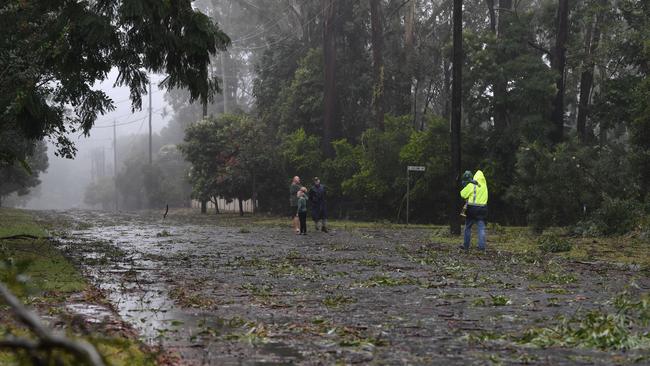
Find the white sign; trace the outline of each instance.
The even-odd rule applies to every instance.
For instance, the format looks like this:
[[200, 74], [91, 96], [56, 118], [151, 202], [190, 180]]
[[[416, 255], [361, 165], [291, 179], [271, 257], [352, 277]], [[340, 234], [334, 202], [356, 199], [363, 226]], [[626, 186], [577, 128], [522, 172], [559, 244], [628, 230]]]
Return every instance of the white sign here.
[[408, 166], [408, 171], [425, 171], [426, 169], [426, 167], [424, 166]]

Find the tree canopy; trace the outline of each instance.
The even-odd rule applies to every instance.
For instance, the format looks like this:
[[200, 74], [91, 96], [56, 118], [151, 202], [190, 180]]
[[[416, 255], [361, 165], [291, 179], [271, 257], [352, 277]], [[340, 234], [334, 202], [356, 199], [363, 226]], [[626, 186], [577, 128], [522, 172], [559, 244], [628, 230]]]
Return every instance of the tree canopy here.
[[[102, 91], [94, 87], [96, 82], [105, 80], [112, 69], [117, 69], [118, 75], [115, 85], [129, 87], [133, 109], [140, 108], [149, 80], [148, 72], [163, 73], [167, 75], [162, 84], [167, 88], [186, 88], [189, 92], [190, 100], [208, 101], [219, 88], [218, 80], [208, 74], [209, 57], [228, 47], [230, 40], [211, 18], [194, 9], [190, 0], [147, 1], [131, 0], [70, 1], [66, 0], [9, 0], [0, 5], [0, 21], [4, 30], [0, 45], [0, 129], [13, 129], [29, 140], [51, 139], [56, 143], [58, 156], [73, 157], [76, 151], [73, 143], [66, 135], [71, 132], [89, 132], [98, 116], [114, 109], [114, 102]], [[0, 160], [9, 161], [17, 158], [16, 153], [4, 145], [0, 149]]]

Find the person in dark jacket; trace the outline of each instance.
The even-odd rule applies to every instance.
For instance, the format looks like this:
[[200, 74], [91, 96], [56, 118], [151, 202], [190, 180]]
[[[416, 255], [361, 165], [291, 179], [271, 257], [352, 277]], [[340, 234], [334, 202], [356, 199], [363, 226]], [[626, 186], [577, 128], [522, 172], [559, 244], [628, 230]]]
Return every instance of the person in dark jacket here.
[[310, 190], [308, 195], [311, 206], [312, 214], [312, 219], [315, 221], [316, 231], [322, 230], [323, 232], [327, 232], [327, 221], [326, 198], [326, 187], [322, 185], [319, 178], [315, 176], [314, 181], [314, 185]]

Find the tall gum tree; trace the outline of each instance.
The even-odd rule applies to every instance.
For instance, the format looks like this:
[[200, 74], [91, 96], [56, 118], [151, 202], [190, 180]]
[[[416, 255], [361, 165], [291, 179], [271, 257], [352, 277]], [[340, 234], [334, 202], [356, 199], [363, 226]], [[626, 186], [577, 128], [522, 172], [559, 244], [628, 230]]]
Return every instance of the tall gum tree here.
[[383, 51], [383, 33], [381, 9], [381, 0], [370, 0], [371, 29], [372, 35], [373, 77], [374, 75], [373, 100], [373, 104], [375, 116], [375, 126], [381, 130], [384, 130], [384, 74]]
[[586, 123], [589, 111], [589, 107], [594, 78], [595, 59], [601, 36], [601, 26], [606, 9], [607, 4], [607, 0], [598, 0], [595, 16], [590, 14], [591, 18], [587, 24], [587, 28], [585, 38], [585, 49], [586, 57], [584, 62], [580, 80], [579, 103], [578, 113], [576, 125], [578, 136], [584, 143], [588, 138], [587, 134]]
[[551, 65], [552, 69], [557, 73], [556, 86], [556, 92], [552, 107], [551, 118], [553, 126], [551, 137], [552, 141], [558, 143], [563, 140], [564, 132], [564, 108], [565, 88], [566, 46], [568, 38], [569, 18], [569, 0], [558, 0], [558, 5], [555, 24], [556, 35], [555, 44], [552, 50]]
[[460, 235], [460, 221], [458, 213], [459, 199], [457, 188], [461, 173], [461, 131], [462, 103], [462, 77], [463, 55], [462, 25], [463, 17], [462, 12], [463, 4], [462, 0], [454, 0], [453, 5], [453, 44], [452, 67], [452, 94], [451, 109], [450, 132], [450, 156], [451, 160], [450, 185], [449, 210], [450, 233], [454, 235]]
[[325, 157], [332, 157], [334, 152], [331, 144], [332, 138], [332, 130], [333, 122], [336, 117], [337, 94], [336, 85], [336, 62], [337, 58], [336, 51], [336, 26], [337, 0], [322, 0], [323, 26], [323, 44], [324, 66], [324, 111], [323, 132], [322, 149]]

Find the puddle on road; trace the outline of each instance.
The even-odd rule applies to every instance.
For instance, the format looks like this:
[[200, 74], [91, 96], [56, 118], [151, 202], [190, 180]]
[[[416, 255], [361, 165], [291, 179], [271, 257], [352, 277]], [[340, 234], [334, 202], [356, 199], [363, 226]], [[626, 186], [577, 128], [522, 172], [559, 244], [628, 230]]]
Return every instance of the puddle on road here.
[[102, 323], [113, 320], [114, 314], [111, 310], [105, 306], [83, 303], [73, 303], [65, 306], [66, 311], [73, 314], [77, 314], [83, 316], [86, 322], [97, 324]]

